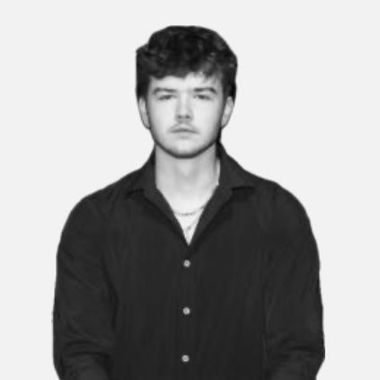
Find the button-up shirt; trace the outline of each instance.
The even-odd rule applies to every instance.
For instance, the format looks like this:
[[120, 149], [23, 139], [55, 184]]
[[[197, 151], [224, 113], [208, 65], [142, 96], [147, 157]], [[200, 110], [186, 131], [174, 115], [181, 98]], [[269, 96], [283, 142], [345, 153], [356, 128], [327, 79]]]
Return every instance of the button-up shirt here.
[[260, 177], [244, 169], [226, 151], [219, 141], [216, 151], [221, 164], [219, 184], [202, 213], [190, 243], [186, 241], [181, 227], [164, 195], [155, 186], [155, 161], [154, 148], [143, 166], [104, 188], [83, 197], [72, 209], [63, 228], [57, 252], [57, 271], [53, 312], [54, 364], [60, 379], [75, 380], [314, 380], [324, 358], [324, 341], [319, 269], [319, 254], [308, 216], [300, 201], [290, 192], [274, 181]]

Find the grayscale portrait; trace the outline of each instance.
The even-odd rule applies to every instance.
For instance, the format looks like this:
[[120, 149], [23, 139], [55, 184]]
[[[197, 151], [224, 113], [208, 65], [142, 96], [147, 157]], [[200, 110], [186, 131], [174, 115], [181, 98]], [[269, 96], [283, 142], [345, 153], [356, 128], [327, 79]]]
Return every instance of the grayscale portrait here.
[[[253, 172], [232, 156], [222, 138], [239, 99], [237, 82], [238, 58], [233, 45], [222, 36], [223, 32], [199, 25], [170, 25], [153, 32], [143, 46], [136, 46], [135, 77], [136, 110], [143, 129], [151, 139], [152, 149], [140, 166], [104, 186], [82, 196], [72, 208], [63, 226], [56, 257], [56, 276], [53, 312], [53, 356], [56, 373], [61, 380], [314, 380], [325, 358], [319, 251], [308, 212], [299, 198], [278, 179]], [[237, 138], [243, 142], [247, 137], [240, 131]]]

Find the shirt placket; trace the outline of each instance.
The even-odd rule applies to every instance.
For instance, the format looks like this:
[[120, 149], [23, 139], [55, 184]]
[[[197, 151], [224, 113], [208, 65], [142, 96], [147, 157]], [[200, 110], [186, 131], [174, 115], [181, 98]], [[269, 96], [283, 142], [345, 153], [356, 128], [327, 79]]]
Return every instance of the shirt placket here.
[[195, 355], [193, 343], [194, 333], [194, 318], [196, 318], [196, 311], [194, 303], [194, 277], [193, 273], [194, 265], [189, 254], [189, 248], [187, 248], [186, 253], [181, 263], [181, 287], [180, 298], [177, 311], [179, 320], [179, 326], [180, 330], [178, 346], [179, 348], [178, 359], [181, 363], [179, 371], [180, 371], [180, 378], [191, 379], [193, 371]]
[[171, 224], [181, 237], [184, 249], [182, 253], [180, 264], [179, 298], [178, 303], [176, 306], [178, 332], [176, 346], [178, 348], [176, 360], [178, 363], [179, 378], [189, 380], [193, 380], [195, 375], [195, 349], [194, 345], [195, 339], [195, 320], [197, 317], [197, 312], [195, 296], [195, 268], [197, 256], [195, 251], [201, 242], [200, 239], [214, 219], [217, 213], [230, 198], [232, 193], [230, 189], [217, 189], [213, 196], [209, 201], [204, 210], [198, 222], [193, 237], [188, 245], [180, 224], [173, 213], [167, 201], [160, 192], [150, 189], [146, 193], [148, 199], [158, 207], [167, 217], [171, 222]]

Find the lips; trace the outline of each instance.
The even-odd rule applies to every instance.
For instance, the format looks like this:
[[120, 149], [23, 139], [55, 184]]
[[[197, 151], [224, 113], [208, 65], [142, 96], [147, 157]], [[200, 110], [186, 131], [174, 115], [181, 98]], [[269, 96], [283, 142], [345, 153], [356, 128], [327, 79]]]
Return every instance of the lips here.
[[193, 128], [186, 126], [178, 126], [173, 129], [173, 132], [186, 132], [195, 133], [195, 130]]

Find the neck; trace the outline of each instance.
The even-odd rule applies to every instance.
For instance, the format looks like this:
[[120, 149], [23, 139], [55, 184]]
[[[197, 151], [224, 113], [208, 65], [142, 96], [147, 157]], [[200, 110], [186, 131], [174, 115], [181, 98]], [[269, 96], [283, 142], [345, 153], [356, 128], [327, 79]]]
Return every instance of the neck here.
[[155, 175], [157, 188], [170, 200], [181, 209], [197, 205], [210, 195], [210, 192], [213, 191], [219, 180], [219, 160], [216, 154], [216, 147], [215, 144], [208, 149], [195, 157], [179, 159], [168, 154], [157, 146], [155, 149]]

